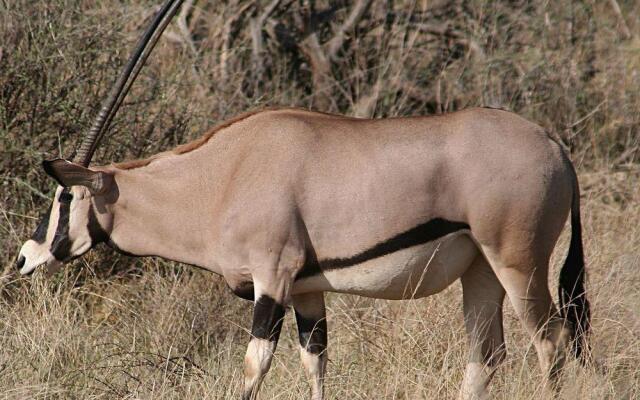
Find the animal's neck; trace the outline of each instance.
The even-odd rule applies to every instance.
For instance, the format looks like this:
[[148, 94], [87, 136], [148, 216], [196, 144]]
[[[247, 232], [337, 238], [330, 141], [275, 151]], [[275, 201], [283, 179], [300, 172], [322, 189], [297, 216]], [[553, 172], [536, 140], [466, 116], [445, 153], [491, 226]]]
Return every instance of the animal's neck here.
[[113, 222], [110, 240], [122, 251], [139, 256], [157, 256], [202, 267], [219, 273], [214, 261], [213, 246], [215, 238], [212, 208], [217, 202], [216, 178], [183, 165], [171, 165], [165, 161], [158, 162], [143, 168], [116, 171], [116, 179], [118, 190], [118, 199], [111, 207]]

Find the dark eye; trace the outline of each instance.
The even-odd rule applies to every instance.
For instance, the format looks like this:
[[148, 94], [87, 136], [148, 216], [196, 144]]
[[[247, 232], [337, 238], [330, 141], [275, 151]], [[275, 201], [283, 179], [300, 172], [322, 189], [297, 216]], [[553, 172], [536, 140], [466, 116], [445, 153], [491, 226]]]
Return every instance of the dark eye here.
[[72, 201], [73, 197], [73, 196], [71, 193], [64, 191], [60, 194], [59, 199], [59, 201], [62, 203], [69, 203]]

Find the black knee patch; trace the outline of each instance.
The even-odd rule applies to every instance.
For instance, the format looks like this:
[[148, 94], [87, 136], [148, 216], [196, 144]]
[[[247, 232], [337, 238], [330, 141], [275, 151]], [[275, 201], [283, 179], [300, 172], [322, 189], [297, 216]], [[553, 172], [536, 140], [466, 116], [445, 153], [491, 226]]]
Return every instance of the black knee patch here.
[[278, 303], [272, 298], [266, 295], [261, 295], [255, 303], [252, 329], [251, 333], [253, 337], [273, 341], [277, 341], [281, 330], [285, 312], [284, 306]]
[[325, 318], [318, 320], [314, 318], [307, 318], [296, 311], [295, 313], [298, 330], [300, 345], [312, 354], [320, 354], [325, 351], [327, 343], [327, 323]]

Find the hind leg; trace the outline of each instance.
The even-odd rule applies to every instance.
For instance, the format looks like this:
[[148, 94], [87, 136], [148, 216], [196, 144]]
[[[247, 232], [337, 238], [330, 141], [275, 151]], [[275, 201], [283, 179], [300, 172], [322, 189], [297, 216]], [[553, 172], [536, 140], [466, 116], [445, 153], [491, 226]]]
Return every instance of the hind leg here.
[[465, 400], [470, 399], [480, 400], [488, 397], [487, 387], [498, 366], [506, 355], [503, 333], [502, 309], [505, 291], [485, 258], [480, 253], [469, 268], [461, 278], [463, 289], [463, 300], [465, 324], [469, 340], [469, 358], [459, 398]]
[[555, 389], [558, 374], [565, 362], [567, 346], [570, 338], [570, 330], [564, 326], [563, 320], [559, 316], [550, 294], [547, 281], [549, 257], [546, 253], [542, 256], [523, 251], [517, 254], [512, 246], [507, 250], [497, 251], [489, 247], [483, 246], [483, 251], [501, 284], [505, 289], [510, 300], [519, 318], [530, 335], [537, 352], [541, 368], [546, 374], [551, 384]]
[[323, 292], [317, 292], [298, 295], [292, 297], [298, 331], [300, 346], [300, 354], [302, 363], [305, 369], [310, 383], [312, 400], [323, 400], [323, 383], [327, 360], [327, 327], [325, 306]]

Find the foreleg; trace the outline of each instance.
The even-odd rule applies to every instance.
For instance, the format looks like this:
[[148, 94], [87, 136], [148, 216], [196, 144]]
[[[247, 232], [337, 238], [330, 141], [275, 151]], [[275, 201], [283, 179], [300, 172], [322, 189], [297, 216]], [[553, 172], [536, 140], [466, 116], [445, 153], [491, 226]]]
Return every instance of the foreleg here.
[[272, 358], [275, 351], [280, 334], [285, 313], [284, 295], [275, 293], [270, 294], [265, 290], [259, 290], [259, 285], [255, 284], [255, 298], [253, 320], [251, 334], [251, 339], [248, 345], [244, 361], [244, 385], [243, 400], [252, 400], [256, 398], [261, 383], [271, 364]]

